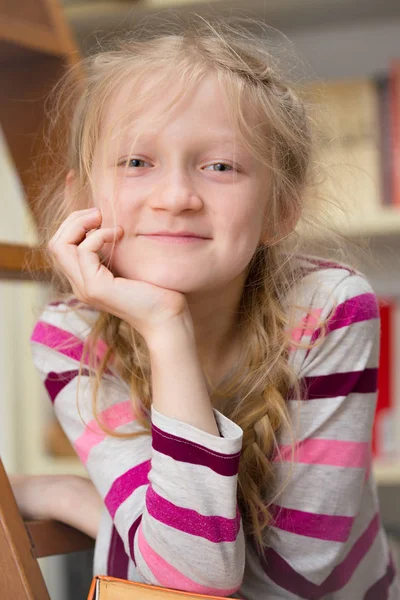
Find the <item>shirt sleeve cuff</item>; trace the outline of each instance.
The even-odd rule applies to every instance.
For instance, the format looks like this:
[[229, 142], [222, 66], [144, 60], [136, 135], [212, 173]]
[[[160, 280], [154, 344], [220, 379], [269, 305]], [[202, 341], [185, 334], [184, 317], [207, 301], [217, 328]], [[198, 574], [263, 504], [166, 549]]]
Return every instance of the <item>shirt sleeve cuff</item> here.
[[216, 409], [213, 409], [216, 422], [220, 433], [219, 437], [209, 433], [185, 422], [169, 417], [159, 412], [152, 406], [151, 409], [151, 416], [152, 424], [163, 432], [204, 447], [210, 450], [228, 455], [240, 453], [242, 446], [243, 430], [235, 423], [226, 417]]

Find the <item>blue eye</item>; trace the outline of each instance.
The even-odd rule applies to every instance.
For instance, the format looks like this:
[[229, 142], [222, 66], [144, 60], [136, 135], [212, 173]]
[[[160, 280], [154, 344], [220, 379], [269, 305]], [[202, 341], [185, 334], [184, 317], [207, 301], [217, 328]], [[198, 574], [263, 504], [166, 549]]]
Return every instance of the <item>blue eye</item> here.
[[[122, 166], [126, 167], [131, 165], [129, 164], [135, 161], [137, 163], [143, 163], [147, 162], [141, 159], [133, 158], [130, 159], [127, 159], [122, 161], [118, 166]], [[141, 166], [139, 165], [133, 165], [136, 166]]]
[[[230, 165], [225, 163], [220, 162], [218, 163], [214, 163], [211, 165], [208, 166], [217, 166], [228, 167], [231, 171], [235, 169]], [[219, 169], [218, 168], [217, 172], [225, 172], [223, 171]]]

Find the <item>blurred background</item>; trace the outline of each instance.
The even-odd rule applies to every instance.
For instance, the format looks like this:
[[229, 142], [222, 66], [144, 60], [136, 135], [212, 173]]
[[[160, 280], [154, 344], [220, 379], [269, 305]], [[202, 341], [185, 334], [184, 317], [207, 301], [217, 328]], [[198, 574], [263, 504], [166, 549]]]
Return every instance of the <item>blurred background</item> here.
[[[400, 174], [400, 3], [396, 0], [239, 0], [204, 2], [177, 0], [100, 1], [96, 0], [0, 0], [0, 453], [7, 471], [26, 473], [85, 473], [73, 450], [54, 421], [50, 402], [31, 360], [29, 340], [35, 321], [48, 293], [45, 273], [41, 274], [40, 257], [34, 254], [39, 279], [32, 281], [23, 265], [37, 243], [35, 210], [32, 204], [33, 191], [37, 182], [34, 159], [43, 149], [41, 138], [46, 94], [68, 64], [91, 52], [98, 39], [107, 39], [115, 33], [127, 31], [141, 22], [148, 24], [173, 14], [223, 12], [261, 19], [270, 29], [268, 35], [279, 51], [283, 46], [290, 55], [301, 57], [288, 67], [318, 103], [325, 120], [327, 143], [320, 161], [334, 169], [328, 193], [340, 193], [340, 201], [346, 205], [346, 218], [340, 222], [340, 230], [350, 240], [368, 244], [372, 259], [361, 265], [380, 299], [382, 324], [379, 396], [373, 439], [373, 468], [378, 484], [384, 524], [389, 534], [396, 559], [400, 562]], [[86, 598], [92, 575], [92, 552], [40, 560], [52, 599], [59, 600]], [[355, 166], [350, 173], [342, 164]]]

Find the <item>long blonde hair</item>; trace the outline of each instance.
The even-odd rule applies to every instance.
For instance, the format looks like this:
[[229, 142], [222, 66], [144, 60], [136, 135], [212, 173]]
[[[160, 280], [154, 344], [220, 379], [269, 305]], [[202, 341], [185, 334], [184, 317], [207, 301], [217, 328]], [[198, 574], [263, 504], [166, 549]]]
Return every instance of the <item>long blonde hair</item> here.
[[[138, 93], [120, 118], [129, 120], [130, 113], [150, 103], [153, 90], [140, 91], [139, 84], [157, 70], [159, 84], [167, 82], [173, 76], [182, 83], [181, 93], [171, 101], [171, 107], [206, 74], [214, 73], [225, 90], [238, 135], [253, 155], [269, 169], [272, 185], [268, 208], [272, 232], [284, 221], [298, 214], [301, 220], [307, 213], [307, 201], [316, 202], [316, 196], [308, 192], [313, 189], [314, 175], [312, 157], [315, 139], [306, 107], [294, 85], [284, 79], [265, 43], [240, 25], [236, 26], [216, 17], [206, 19], [193, 14], [174, 31], [152, 33], [143, 28], [84, 58], [78, 67], [71, 68], [53, 89], [54, 105], [50, 113], [50, 128], [56, 131], [59, 144], [52, 178], [47, 174], [37, 201], [37, 212], [41, 220], [39, 229], [40, 243], [52, 268], [51, 288], [55, 299], [68, 303], [72, 296], [70, 283], [60, 271], [47, 248], [50, 239], [71, 211], [88, 207], [91, 178], [90, 170], [102, 117], [114, 94], [124, 82], [129, 81]], [[302, 251], [302, 236], [295, 230], [285, 239], [259, 246], [251, 259], [237, 316], [245, 340], [242, 363], [220, 387], [210, 391], [211, 402], [243, 429], [243, 442], [238, 479], [238, 500], [246, 534], [253, 536], [260, 550], [263, 545], [263, 534], [271, 519], [269, 506], [279, 492], [274, 487], [273, 457], [277, 449], [277, 437], [282, 427], [292, 428], [286, 403], [289, 392], [300, 398], [299, 382], [288, 360], [292, 314], [285, 302], [303, 274], [296, 260]], [[94, 350], [99, 339], [106, 343], [107, 351], [92, 373], [95, 383], [93, 390], [93, 410], [101, 428], [110, 435], [126, 438], [134, 435], [114, 432], [100, 421], [96, 409], [96, 401], [102, 377], [110, 362], [130, 388], [134, 412], [143, 427], [143, 434], [150, 434], [151, 378], [149, 354], [145, 341], [138, 332], [116, 316], [100, 311], [87, 339], [81, 365], [88, 352], [91, 364], [95, 364]], [[78, 183], [74, 206], [67, 205], [64, 194], [66, 173], [75, 169]], [[259, 119], [257, 129], [246, 120], [244, 105]], [[82, 303], [74, 301], [69, 310], [80, 310]], [[67, 127], [65, 135], [60, 127]]]

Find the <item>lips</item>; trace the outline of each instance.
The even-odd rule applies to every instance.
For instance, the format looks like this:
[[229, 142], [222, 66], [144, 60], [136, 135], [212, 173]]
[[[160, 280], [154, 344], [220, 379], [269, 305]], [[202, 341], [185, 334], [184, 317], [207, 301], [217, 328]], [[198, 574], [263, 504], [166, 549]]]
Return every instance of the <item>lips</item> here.
[[156, 233], [142, 234], [139, 235], [143, 235], [149, 236], [172, 237], [178, 237], [180, 238], [185, 237], [189, 237], [202, 239], [206, 239], [205, 237], [195, 233], [187, 232], [178, 232], [174, 233], [168, 232], [154, 232]]
[[181, 235], [173, 235], [169, 234], [165, 235], [155, 234], [145, 234], [141, 236], [146, 238], [150, 241], [152, 240], [159, 243], [174, 244], [195, 244], [202, 241], [207, 241], [207, 238], [197, 237], [199, 236]]

